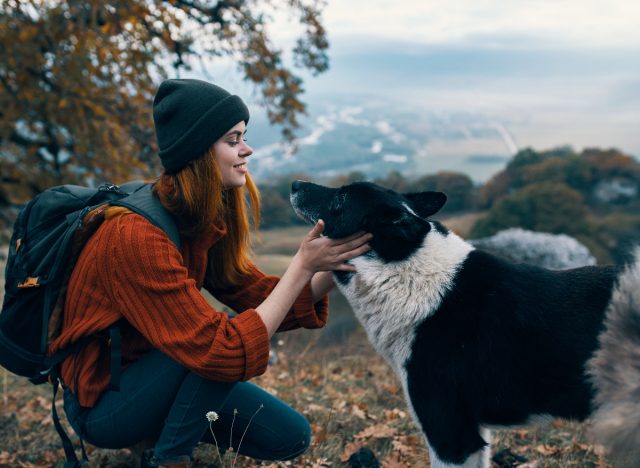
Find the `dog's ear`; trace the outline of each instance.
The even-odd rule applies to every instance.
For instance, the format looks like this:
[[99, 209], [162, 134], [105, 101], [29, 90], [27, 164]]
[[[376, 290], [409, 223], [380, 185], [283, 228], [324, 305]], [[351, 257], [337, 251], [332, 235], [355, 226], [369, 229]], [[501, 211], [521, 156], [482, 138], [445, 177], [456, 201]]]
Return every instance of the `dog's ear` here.
[[429, 191], [424, 192], [410, 193], [403, 194], [404, 197], [410, 201], [413, 208], [419, 216], [426, 218], [438, 212], [443, 207], [446, 202], [447, 198], [445, 194], [441, 192]]

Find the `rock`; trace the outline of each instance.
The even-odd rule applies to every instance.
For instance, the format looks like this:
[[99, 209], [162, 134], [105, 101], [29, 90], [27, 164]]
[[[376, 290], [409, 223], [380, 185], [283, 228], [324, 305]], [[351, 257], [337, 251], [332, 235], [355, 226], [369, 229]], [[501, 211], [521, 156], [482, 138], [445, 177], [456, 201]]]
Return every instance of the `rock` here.
[[499, 232], [493, 236], [469, 241], [477, 248], [518, 263], [527, 263], [551, 269], [565, 269], [596, 264], [596, 260], [591, 254], [588, 248], [572, 237], [562, 234], [554, 234], [531, 231], [519, 228], [511, 228]]
[[510, 449], [506, 448], [495, 453], [492, 457], [492, 462], [496, 464], [500, 468], [511, 468], [523, 463], [528, 462], [526, 458], [520, 455], [512, 453]]
[[362, 447], [356, 452], [351, 455], [348, 460], [348, 464], [350, 468], [379, 468], [380, 464], [378, 460], [370, 449], [366, 447]]

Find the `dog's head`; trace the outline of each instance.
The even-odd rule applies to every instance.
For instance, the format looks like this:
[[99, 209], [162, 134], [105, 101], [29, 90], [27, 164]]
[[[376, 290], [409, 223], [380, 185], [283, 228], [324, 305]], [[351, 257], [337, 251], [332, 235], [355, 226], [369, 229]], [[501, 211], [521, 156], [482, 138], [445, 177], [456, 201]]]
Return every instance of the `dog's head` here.
[[[373, 252], [387, 262], [405, 259], [420, 246], [433, 226], [426, 218], [440, 211], [446, 200], [446, 196], [440, 192], [425, 192], [401, 194], [369, 182], [358, 182], [338, 188], [330, 188], [308, 182], [296, 181], [292, 183], [291, 196], [291, 204], [298, 215], [313, 224], [319, 219], [323, 219], [326, 224], [324, 234], [331, 238], [340, 238], [348, 236], [359, 231], [365, 231], [374, 234], [370, 244]], [[440, 225], [435, 223], [436, 229], [445, 229]]]

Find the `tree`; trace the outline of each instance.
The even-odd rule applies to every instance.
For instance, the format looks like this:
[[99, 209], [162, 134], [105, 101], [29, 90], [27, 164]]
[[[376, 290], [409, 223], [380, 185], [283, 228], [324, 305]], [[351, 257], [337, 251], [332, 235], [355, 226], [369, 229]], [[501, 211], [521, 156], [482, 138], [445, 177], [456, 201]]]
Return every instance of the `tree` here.
[[496, 174], [479, 189], [482, 204], [488, 207], [514, 192], [528, 185], [549, 182], [562, 183], [581, 193], [593, 204], [600, 204], [596, 191], [599, 184], [618, 183], [632, 187], [639, 186], [640, 176], [640, 163], [631, 156], [614, 149], [604, 150], [594, 148], [586, 149], [577, 155], [569, 147], [562, 147], [540, 152], [530, 149], [522, 150], [510, 161], [505, 169]]
[[445, 171], [441, 171], [436, 174], [426, 175], [409, 184], [407, 188], [408, 192], [435, 191], [439, 191], [444, 192], [447, 196], [447, 201], [443, 211], [448, 212], [467, 210], [473, 207], [475, 191], [473, 183], [470, 177], [465, 174]]
[[362, 182], [367, 180], [366, 174], [360, 171], [352, 171], [344, 175], [339, 175], [330, 180], [327, 185], [331, 187], [339, 187], [350, 184], [356, 182]]
[[316, 74], [328, 69], [326, 34], [320, 20], [321, 0], [125, 0], [106, 2], [95, 0], [8, 0], [0, 6], [0, 196], [15, 203], [55, 183], [119, 181], [132, 176], [146, 176], [158, 170], [151, 112], [151, 101], [160, 80], [207, 60], [228, 57], [235, 61], [242, 75], [259, 90], [271, 123], [281, 124], [284, 138], [292, 139], [298, 116], [304, 112], [302, 80], [283, 61], [283, 52], [275, 47], [267, 31], [271, 11], [278, 7], [299, 18], [303, 31], [292, 51], [296, 68], [305, 68]]
[[405, 176], [399, 171], [393, 170], [388, 173], [387, 175], [382, 178], [378, 178], [374, 180], [375, 183], [398, 192], [406, 192], [408, 182]]
[[261, 222], [260, 227], [264, 229], [280, 226], [287, 226], [293, 224], [296, 216], [288, 200], [281, 195], [275, 187], [271, 186], [260, 187], [261, 199]]
[[471, 238], [487, 237], [509, 227], [519, 227], [530, 230], [560, 234], [576, 235], [589, 233], [588, 210], [584, 203], [584, 198], [580, 193], [561, 183], [541, 183], [529, 185], [504, 198], [493, 206], [486, 217], [478, 221], [474, 226], [471, 232]]
[[279, 177], [267, 184], [262, 184], [258, 186], [261, 194], [261, 228], [268, 229], [273, 227], [306, 224], [295, 213], [289, 201], [292, 181], [297, 180], [302, 180], [309, 181], [310, 177], [303, 173], [292, 173]]

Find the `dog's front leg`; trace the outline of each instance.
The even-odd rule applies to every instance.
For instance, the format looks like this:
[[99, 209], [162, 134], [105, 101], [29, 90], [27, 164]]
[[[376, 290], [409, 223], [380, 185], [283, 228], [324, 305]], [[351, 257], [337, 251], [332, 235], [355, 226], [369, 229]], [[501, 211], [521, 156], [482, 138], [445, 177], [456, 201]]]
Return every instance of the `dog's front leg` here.
[[[461, 391], [452, 385], [432, 386], [415, 385], [409, 388], [410, 406], [428, 442], [433, 467], [440, 467], [489, 468], [490, 443], [490, 431], [481, 428], [465, 391]], [[413, 398], [417, 394], [421, 398]]]
[[469, 456], [463, 464], [448, 463], [439, 458], [434, 448], [428, 443], [431, 468], [489, 468], [491, 465], [490, 458], [491, 454], [490, 446], [491, 432], [487, 429], [481, 429], [481, 436], [483, 440], [487, 442], [487, 445]]

